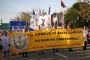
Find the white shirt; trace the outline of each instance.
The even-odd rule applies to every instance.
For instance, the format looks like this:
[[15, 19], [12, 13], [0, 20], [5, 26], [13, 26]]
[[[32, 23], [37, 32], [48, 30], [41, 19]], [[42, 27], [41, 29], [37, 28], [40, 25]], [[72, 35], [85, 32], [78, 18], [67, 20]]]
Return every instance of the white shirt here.
[[83, 30], [84, 37], [84, 41], [87, 41], [87, 38], [88, 30]]

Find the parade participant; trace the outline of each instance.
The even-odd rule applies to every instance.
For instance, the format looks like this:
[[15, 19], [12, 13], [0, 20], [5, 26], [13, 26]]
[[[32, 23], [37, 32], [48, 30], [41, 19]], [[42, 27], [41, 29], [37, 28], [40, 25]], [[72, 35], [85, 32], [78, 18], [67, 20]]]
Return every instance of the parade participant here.
[[[56, 47], [54, 50], [53, 48], [53, 53], [58, 53], [59, 51], [58, 47], [57, 49]], [[56, 26], [53, 26], [52, 29], [56, 29]]]
[[86, 26], [84, 26], [83, 29], [84, 39], [84, 43], [83, 50], [88, 50], [86, 49], [87, 47], [87, 37], [88, 31]]
[[8, 60], [10, 57], [10, 46], [9, 48], [10, 44], [10, 43], [9, 39], [10, 40], [9, 36], [6, 31], [2, 32], [5, 34], [0, 38], [2, 39], [2, 43], [4, 54], [6, 60]]
[[[28, 57], [28, 52], [22, 52], [22, 57]], [[28, 27], [26, 25], [24, 32], [28, 32]], [[22, 30], [21, 31], [22, 33]]]
[[[71, 22], [67, 25], [67, 29], [71, 29]], [[72, 48], [68, 48], [69, 53], [70, 52], [73, 52]]]
[[[38, 55], [43, 54], [45, 53], [41, 50], [39, 50], [38, 53]], [[37, 27], [37, 30], [41, 30], [41, 28], [39, 24]]]

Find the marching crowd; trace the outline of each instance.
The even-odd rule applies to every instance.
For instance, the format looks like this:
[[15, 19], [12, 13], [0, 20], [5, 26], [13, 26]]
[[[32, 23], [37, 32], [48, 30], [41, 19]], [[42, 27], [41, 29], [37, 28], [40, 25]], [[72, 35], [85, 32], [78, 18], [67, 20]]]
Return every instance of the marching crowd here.
[[[3, 54], [6, 60], [10, 60], [10, 38], [7, 32], [5, 31], [0, 31], [0, 53], [3, 52]], [[85, 25], [83, 28], [84, 39], [84, 43], [83, 50], [87, 50], [87, 43], [90, 43], [90, 31]], [[53, 53], [58, 53], [59, 52], [58, 48], [54, 48], [53, 50], [52, 48]], [[27, 57], [27, 52], [22, 52], [22, 57]], [[39, 55], [42, 54], [44, 54], [44, 51], [42, 50], [38, 50], [40, 51], [37, 51]], [[40, 25], [38, 25], [37, 28], [37, 30], [41, 30], [42, 29]], [[73, 50], [72, 49], [74, 48], [68, 48], [68, 49], [71, 53]], [[56, 26], [54, 26], [50, 29], [57, 29]], [[25, 32], [27, 32], [27, 28], [26, 27]], [[62, 28], [64, 29], [64, 25]], [[61, 28], [62, 27], [58, 28], [61, 29]], [[47, 27], [46, 29], [48, 30]], [[68, 29], [70, 29], [69, 27]]]

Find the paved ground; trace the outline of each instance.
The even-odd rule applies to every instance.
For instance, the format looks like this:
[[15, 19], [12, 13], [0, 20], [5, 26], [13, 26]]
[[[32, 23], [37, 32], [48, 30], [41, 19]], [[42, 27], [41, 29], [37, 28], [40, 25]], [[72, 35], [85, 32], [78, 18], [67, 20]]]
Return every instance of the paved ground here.
[[[22, 56], [20, 55], [13, 56], [9, 57], [12, 58], [9, 60], [90, 60], [90, 46], [88, 46], [88, 50], [83, 50], [82, 47], [77, 48], [73, 48], [73, 52], [69, 52], [68, 49], [59, 49], [59, 53], [54, 53], [50, 50], [43, 51], [46, 53], [44, 54], [38, 55], [38, 53], [36, 52], [29, 52], [28, 57], [26, 58], [22, 58]], [[0, 52], [0, 60], [4, 60], [3, 56]]]

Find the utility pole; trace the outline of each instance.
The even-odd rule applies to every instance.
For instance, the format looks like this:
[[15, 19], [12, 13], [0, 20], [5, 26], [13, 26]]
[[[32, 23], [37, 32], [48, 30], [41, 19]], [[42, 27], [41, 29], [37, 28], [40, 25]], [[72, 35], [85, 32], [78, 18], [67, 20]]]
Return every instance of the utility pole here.
[[2, 18], [0, 21], [1, 29], [2, 31]]

